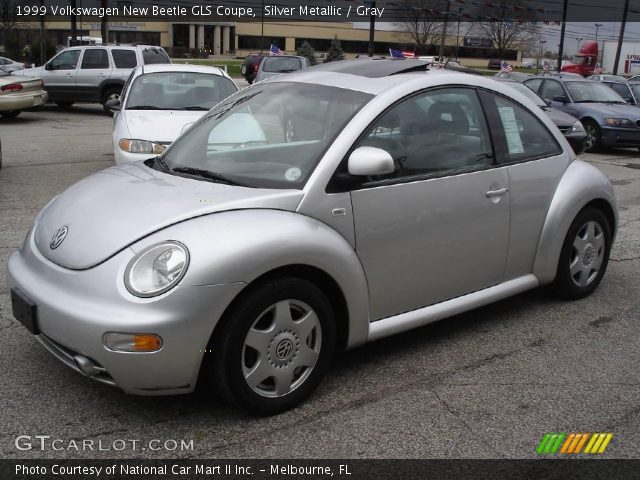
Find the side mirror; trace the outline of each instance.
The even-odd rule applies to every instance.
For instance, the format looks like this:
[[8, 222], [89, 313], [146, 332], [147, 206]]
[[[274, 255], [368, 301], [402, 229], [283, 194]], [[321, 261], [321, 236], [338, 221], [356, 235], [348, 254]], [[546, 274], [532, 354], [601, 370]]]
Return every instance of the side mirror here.
[[120, 111], [122, 106], [119, 98], [115, 98], [117, 99], [112, 99], [108, 100], [105, 104], [105, 108], [113, 112], [118, 111]]
[[557, 95], [553, 97], [553, 101], [563, 103], [568, 103], [569, 100], [568, 99], [565, 95]]
[[348, 160], [348, 174], [355, 176], [368, 176], [383, 175], [393, 173], [395, 169], [393, 158], [388, 152], [382, 149], [374, 147], [363, 146], [358, 148], [351, 153]]
[[45, 70], [49, 70], [47, 71], [53, 70], [55, 69], [53, 65], [50, 63], [46, 63], [45, 66]]

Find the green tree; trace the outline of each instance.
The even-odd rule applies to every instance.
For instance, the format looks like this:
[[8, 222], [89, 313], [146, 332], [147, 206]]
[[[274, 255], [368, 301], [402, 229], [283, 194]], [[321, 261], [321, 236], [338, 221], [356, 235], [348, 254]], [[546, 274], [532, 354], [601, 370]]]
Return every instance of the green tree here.
[[326, 59], [325, 58], [324, 63], [327, 63], [332, 61], [343, 60], [345, 57], [339, 41], [336, 36], [331, 42], [330, 47], [328, 51]]
[[307, 58], [312, 66], [318, 64], [317, 58], [315, 54], [315, 51], [307, 41], [304, 41], [298, 48], [296, 52], [297, 55]]

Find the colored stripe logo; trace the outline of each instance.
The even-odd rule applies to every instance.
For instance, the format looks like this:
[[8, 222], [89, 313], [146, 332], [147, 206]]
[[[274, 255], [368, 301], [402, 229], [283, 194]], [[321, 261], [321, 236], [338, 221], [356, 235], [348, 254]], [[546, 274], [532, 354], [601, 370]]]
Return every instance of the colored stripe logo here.
[[588, 454], [602, 454], [606, 449], [613, 436], [613, 433], [555, 433], [551, 432], [544, 435], [536, 450], [537, 454], [543, 455], [556, 454], [577, 454], [581, 453]]

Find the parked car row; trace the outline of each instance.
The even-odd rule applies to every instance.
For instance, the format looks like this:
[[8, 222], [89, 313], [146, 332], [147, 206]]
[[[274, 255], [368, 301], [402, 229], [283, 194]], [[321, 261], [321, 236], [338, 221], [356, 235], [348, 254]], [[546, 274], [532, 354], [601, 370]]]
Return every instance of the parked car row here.
[[48, 94], [44, 89], [43, 82], [40, 78], [29, 76], [22, 76], [18, 77], [5, 70], [5, 66], [0, 66], [0, 115], [7, 118], [12, 118], [17, 116], [25, 109], [37, 107], [44, 105], [48, 99]]

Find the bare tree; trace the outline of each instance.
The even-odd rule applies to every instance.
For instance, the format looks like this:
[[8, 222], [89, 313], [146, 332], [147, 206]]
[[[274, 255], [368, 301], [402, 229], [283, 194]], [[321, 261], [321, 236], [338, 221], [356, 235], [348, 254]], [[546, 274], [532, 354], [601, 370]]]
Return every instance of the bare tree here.
[[18, 7], [22, 4], [22, 0], [0, 0], [0, 29], [5, 31], [5, 33], [13, 30], [17, 22]]
[[444, 11], [446, 2], [442, 0], [404, 0], [396, 8], [401, 9], [401, 13], [398, 15], [401, 21], [397, 22], [400, 28], [410, 35], [417, 49], [433, 44], [438, 44], [443, 28], [442, 15], [436, 12]]
[[523, 2], [518, 0], [507, 2], [503, 0], [501, 5], [486, 8], [483, 13], [483, 20], [477, 23], [477, 31], [486, 37], [492, 40], [501, 57], [509, 50], [524, 49], [527, 45], [536, 44], [540, 36], [540, 31], [536, 21], [535, 13], [523, 8]]

